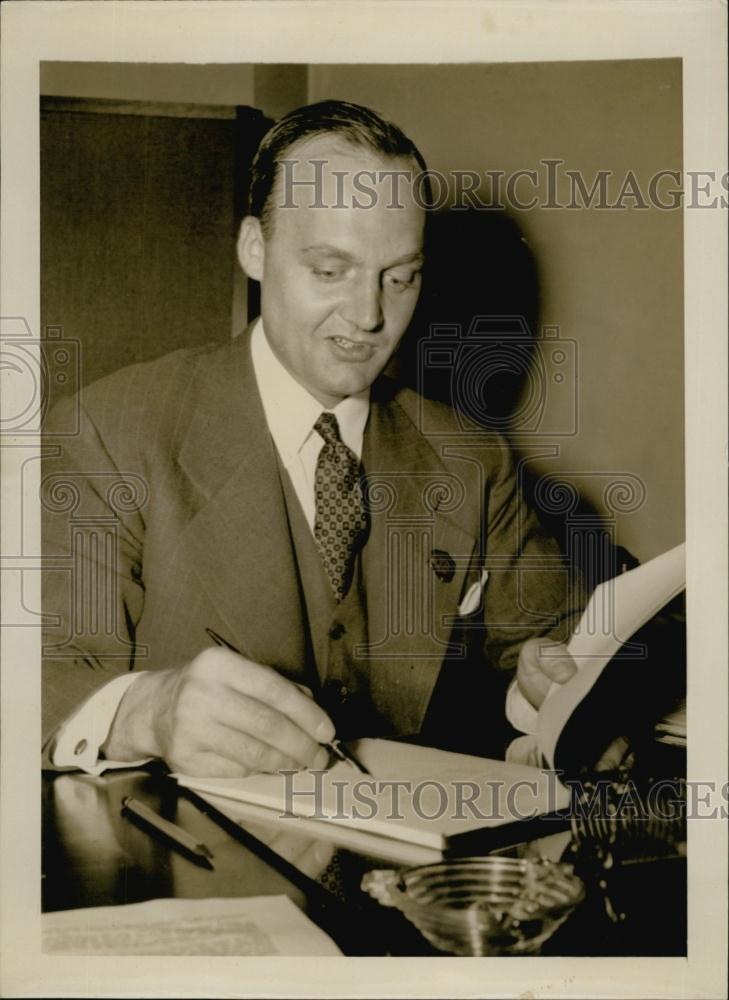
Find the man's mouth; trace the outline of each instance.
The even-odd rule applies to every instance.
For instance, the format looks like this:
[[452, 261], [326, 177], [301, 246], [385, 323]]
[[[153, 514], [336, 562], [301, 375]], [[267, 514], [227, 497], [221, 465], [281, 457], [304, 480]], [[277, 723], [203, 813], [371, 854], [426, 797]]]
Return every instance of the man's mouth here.
[[334, 345], [339, 356], [347, 356], [354, 360], [361, 361], [370, 359], [373, 355], [375, 351], [375, 346], [371, 343], [359, 341], [354, 341], [342, 336], [331, 336], [329, 341]]
[[335, 336], [330, 338], [336, 343], [346, 349], [349, 349], [358, 347], [369, 346], [360, 342], [356, 342], [339, 336]]

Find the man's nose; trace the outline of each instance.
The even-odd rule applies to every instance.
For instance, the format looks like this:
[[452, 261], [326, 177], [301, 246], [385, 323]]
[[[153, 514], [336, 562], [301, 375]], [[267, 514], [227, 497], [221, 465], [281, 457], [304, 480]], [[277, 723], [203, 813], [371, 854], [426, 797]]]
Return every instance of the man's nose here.
[[379, 280], [370, 281], [357, 283], [346, 303], [343, 312], [346, 319], [359, 329], [374, 332], [381, 328], [383, 324], [382, 299], [382, 290]]

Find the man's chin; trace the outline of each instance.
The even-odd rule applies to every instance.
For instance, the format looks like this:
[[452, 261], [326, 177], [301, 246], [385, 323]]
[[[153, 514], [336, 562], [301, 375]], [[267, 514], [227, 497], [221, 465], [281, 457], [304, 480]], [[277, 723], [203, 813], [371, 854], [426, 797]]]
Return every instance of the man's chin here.
[[340, 398], [344, 398], [358, 394], [368, 389], [379, 375], [380, 370], [379, 368], [374, 372], [368, 372], [347, 373], [346, 377], [334, 380], [333, 379], [328, 388], [328, 392], [332, 397], [336, 396]]
[[369, 388], [381, 373], [384, 366], [371, 364], [365, 365], [349, 364], [345, 366], [337, 366], [337, 370], [326, 373], [330, 376], [319, 384], [321, 391], [331, 397], [345, 398], [360, 393]]

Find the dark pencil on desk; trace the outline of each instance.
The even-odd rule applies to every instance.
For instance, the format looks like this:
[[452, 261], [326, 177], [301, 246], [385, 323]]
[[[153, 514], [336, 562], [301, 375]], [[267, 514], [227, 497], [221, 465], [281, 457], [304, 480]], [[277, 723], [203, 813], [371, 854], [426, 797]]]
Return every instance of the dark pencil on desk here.
[[[364, 775], [371, 775], [367, 769], [349, 750], [342, 746], [341, 741], [336, 738], [333, 741], [322, 744], [338, 759], [349, 764]], [[209, 637], [218, 645], [228, 649], [238, 655], [244, 655], [243, 653], [223, 638], [210, 628], [206, 628], [205, 630]]]
[[168, 842], [195, 863], [208, 868], [213, 869], [212, 861], [213, 855], [209, 848], [203, 843], [174, 823], [163, 818], [143, 803], [128, 796], [122, 800], [122, 815], [126, 815], [152, 836], [158, 836]]

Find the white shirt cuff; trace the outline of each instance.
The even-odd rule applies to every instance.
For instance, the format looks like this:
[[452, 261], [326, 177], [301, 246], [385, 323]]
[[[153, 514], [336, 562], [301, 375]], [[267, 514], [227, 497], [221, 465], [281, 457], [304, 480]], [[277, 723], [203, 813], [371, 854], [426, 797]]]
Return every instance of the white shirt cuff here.
[[525, 734], [535, 734], [537, 730], [538, 711], [529, 703], [519, 688], [515, 677], [511, 683], [506, 695], [505, 710], [507, 721], [516, 729]]
[[98, 775], [106, 770], [135, 767], [145, 763], [149, 758], [131, 762], [117, 762], [106, 760], [98, 761], [99, 749], [107, 738], [116, 712], [126, 691], [144, 671], [127, 673], [107, 683], [82, 705], [80, 709], [62, 725], [50, 758], [56, 767], [74, 767], [92, 775]]

